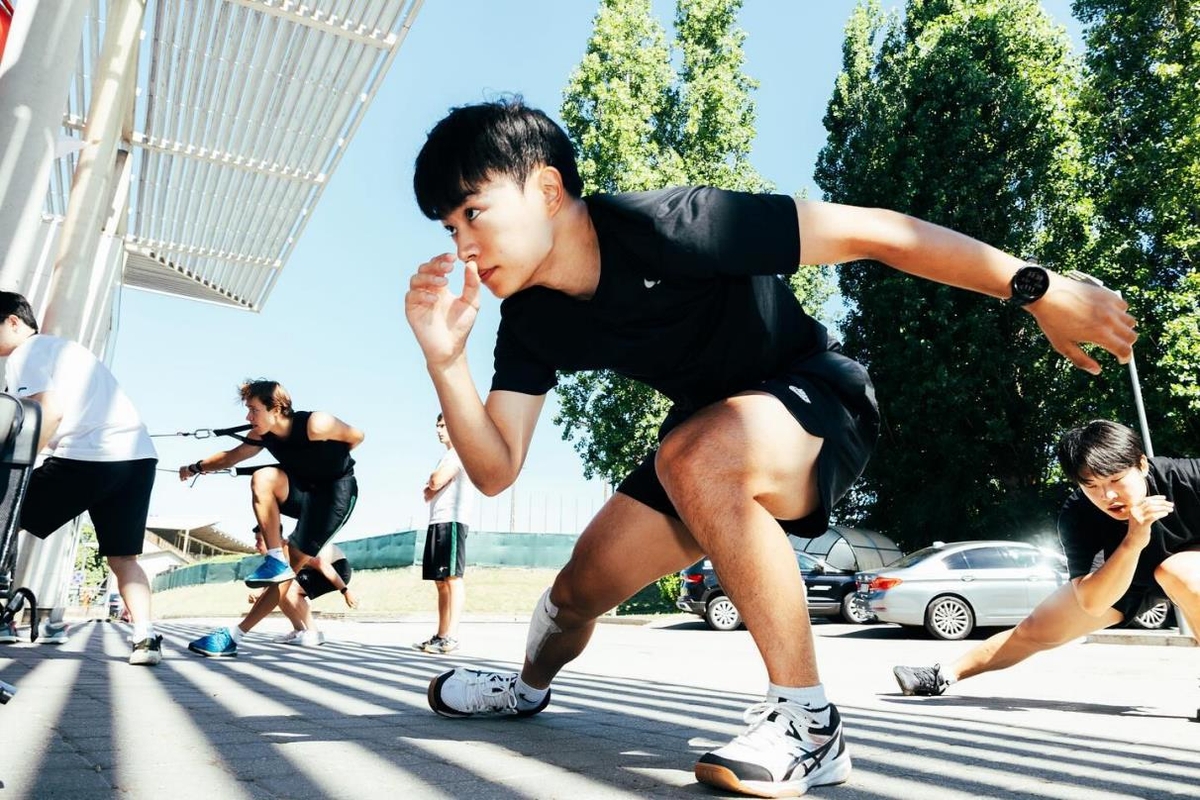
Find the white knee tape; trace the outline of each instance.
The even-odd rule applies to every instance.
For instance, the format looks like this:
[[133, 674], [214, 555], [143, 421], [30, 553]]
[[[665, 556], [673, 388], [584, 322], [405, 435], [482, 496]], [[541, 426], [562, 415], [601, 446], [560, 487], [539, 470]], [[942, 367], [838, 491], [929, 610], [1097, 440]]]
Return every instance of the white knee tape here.
[[533, 612], [528, 631], [526, 655], [530, 662], [535, 662], [549, 636], [561, 632], [561, 628], [553, 622], [558, 612], [558, 608], [550, 601], [550, 589], [547, 589], [537, 603]]

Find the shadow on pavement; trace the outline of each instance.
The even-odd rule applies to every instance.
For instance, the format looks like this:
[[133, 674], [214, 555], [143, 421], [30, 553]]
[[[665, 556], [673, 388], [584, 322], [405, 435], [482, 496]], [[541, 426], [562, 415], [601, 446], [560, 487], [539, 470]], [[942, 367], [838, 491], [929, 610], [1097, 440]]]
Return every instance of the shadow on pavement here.
[[[333, 642], [313, 650], [271, 643], [267, 637], [250, 635], [237, 659], [204, 659], [185, 653], [186, 642], [206, 631], [194, 625], [160, 625], [170, 644], [166, 660], [154, 670], [129, 667], [123, 627], [96, 625], [74, 635], [71, 645], [0, 650], [11, 662], [0, 671], [0, 678], [28, 685], [0, 715], [26, 721], [31, 751], [0, 753], [0, 777], [17, 798], [94, 797], [350, 798], [451, 797], [521, 798], [719, 797], [690, 777], [695, 758], [743, 730], [742, 711], [758, 697], [629, 677], [588, 675], [566, 671], [555, 684], [551, 707], [533, 719], [443, 719], [428, 711], [425, 690], [434, 674], [454, 666], [513, 671], [513, 662], [429, 658], [404, 646]], [[840, 705], [856, 767], [849, 784], [815, 790], [813, 796], [838, 798], [1078, 796], [1093, 798], [1189, 796], [1200, 783], [1195, 747], [1132, 742], [1106, 721], [1087, 734], [1047, 730], [1019, 712], [1003, 722], [969, 719], [969, 709], [1087, 713], [1118, 720], [1141, 714], [1128, 706], [999, 698], [940, 697], [914, 701], [886, 698], [894, 710]], [[16, 703], [38, 704], [21, 712]], [[1180, 721], [1179, 732], [1195, 730]]]

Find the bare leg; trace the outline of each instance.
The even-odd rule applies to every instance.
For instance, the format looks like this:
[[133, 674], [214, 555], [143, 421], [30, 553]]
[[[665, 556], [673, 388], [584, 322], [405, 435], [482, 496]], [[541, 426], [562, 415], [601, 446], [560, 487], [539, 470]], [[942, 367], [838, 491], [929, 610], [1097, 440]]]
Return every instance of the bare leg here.
[[1155, 578], [1184, 617], [1191, 629], [1193, 637], [1200, 641], [1200, 550], [1189, 550], [1172, 555], [1156, 568]]
[[149, 624], [151, 620], [151, 591], [147, 577], [137, 560], [137, 556], [107, 556], [107, 563], [117, 578], [118, 590], [130, 614], [131, 621], [135, 624]]
[[806, 432], [775, 397], [759, 393], [736, 396], [706, 408], [671, 432], [662, 443], [656, 464], [661, 481], [700, 548], [710, 557], [726, 592], [737, 607], [763, 659], [772, 684], [789, 687], [811, 687], [820, 684], [803, 581], [791, 545], [776, 519], [799, 519], [820, 507], [816, 483], [816, 462], [823, 440]]
[[559, 609], [553, 623], [561, 630], [546, 637], [535, 663], [526, 658], [521, 678], [533, 688], [547, 688], [560, 669], [583, 651], [593, 632], [596, 618], [660, 577], [679, 570], [699, 559], [703, 554], [682, 524], [618, 492], [608, 500], [582, 533], [567, 564], [556, 577], [550, 592], [551, 602]]
[[312, 616], [311, 605], [307, 597], [303, 594], [297, 581], [289, 581], [286, 590], [281, 596], [279, 602], [279, 608], [293, 625], [294, 630], [316, 630], [315, 622]]
[[282, 547], [282, 537], [280, 513], [280, 505], [287, 500], [289, 485], [287, 474], [278, 468], [268, 467], [254, 471], [251, 477], [252, 503], [254, 513], [267, 548], [271, 549]]
[[1098, 630], [1109, 627], [1122, 621], [1122, 614], [1111, 607], [1099, 616], [1093, 616], [1084, 611], [1077, 600], [1073, 583], [1068, 583], [1057, 590], [1036, 607], [1026, 619], [1013, 628], [994, 635], [949, 665], [948, 672], [961, 680], [983, 673], [1007, 668], [1020, 662], [1037, 653], [1051, 649]]
[[456, 633], [465, 603], [465, 585], [462, 578], [456, 577], [450, 577], [443, 580], [437, 581], [439, 623], [437, 635], [443, 638], [454, 638]]
[[294, 581], [287, 581], [282, 584], [270, 584], [265, 588], [238, 627], [243, 633], [247, 633], [270, 614], [279, 604], [282, 592], [281, 587], [289, 588]]

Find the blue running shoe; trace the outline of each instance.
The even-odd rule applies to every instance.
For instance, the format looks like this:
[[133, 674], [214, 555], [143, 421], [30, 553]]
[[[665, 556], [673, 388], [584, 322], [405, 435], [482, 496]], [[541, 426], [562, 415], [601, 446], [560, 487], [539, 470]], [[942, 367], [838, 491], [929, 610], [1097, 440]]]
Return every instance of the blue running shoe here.
[[245, 579], [245, 583], [248, 587], [255, 588], [263, 587], [294, 579], [295, 575], [290, 566], [284, 562], [271, 556], [266, 556], [258, 568]]
[[193, 652], [206, 657], [235, 657], [237, 653], [237, 646], [226, 628], [222, 627], [215, 630], [208, 634], [189, 643], [188, 649]]

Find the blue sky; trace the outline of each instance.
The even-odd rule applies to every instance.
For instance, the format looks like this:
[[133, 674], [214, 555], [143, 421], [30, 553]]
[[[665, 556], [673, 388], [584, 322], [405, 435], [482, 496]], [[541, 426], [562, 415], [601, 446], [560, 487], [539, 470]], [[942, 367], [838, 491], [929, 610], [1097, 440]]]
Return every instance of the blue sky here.
[[[132, 290], [123, 291], [112, 367], [153, 434], [234, 425], [244, 416], [235, 388], [246, 377], [270, 377], [288, 387], [298, 408], [328, 411], [365, 431], [367, 440], [356, 452], [361, 501], [341, 537], [347, 539], [426, 525], [428, 513], [420, 489], [443, 451], [433, 431], [438, 405], [401, 307], [407, 280], [417, 264], [451, 248], [445, 233], [418, 212], [411, 191], [411, 163], [429, 128], [451, 107], [515, 91], [556, 118], [568, 76], [583, 55], [597, 4], [580, 0], [527, 0], [499, 3], [492, 0], [427, 1], [262, 312], [255, 314]], [[748, 2], [742, 13], [747, 73], [759, 80], [757, 140], [750, 160], [782, 192], [820, 196], [810, 177], [825, 134], [821, 121], [840, 64], [843, 27], [853, 1]], [[524, 472], [516, 485], [515, 530], [579, 530], [604, 500], [604, 486], [583, 480], [580, 460], [551, 421], [556, 405], [552, 397], [545, 410]], [[207, 475], [190, 488], [161, 472], [152, 499], [151, 514], [216, 519], [225, 531], [248, 540], [253, 523], [247, 479]], [[481, 392], [488, 386], [499, 303], [485, 291], [482, 312], [469, 343], [469, 362]], [[157, 438], [161, 467], [176, 467], [233, 444], [230, 440]], [[513, 504], [507, 494], [483, 501], [476, 525], [485, 530], [508, 530]], [[1044, 0], [1043, 7], [1079, 40], [1067, 0]], [[675, 4], [655, 0], [656, 14], [669, 26]]]

